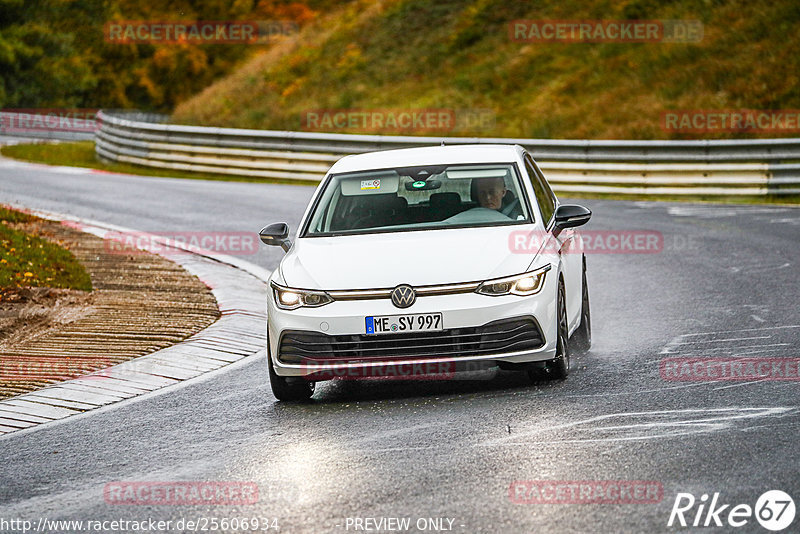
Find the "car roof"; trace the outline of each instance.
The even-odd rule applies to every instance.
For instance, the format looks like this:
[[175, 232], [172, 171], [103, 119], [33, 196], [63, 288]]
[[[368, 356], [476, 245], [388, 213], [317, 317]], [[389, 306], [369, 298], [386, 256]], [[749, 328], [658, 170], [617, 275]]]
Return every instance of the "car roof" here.
[[524, 149], [518, 145], [490, 144], [470, 144], [397, 149], [380, 151], [346, 156], [335, 163], [328, 172], [334, 173], [349, 172], [385, 168], [424, 165], [474, 163], [489, 163], [512, 162], [517, 161], [521, 156]]

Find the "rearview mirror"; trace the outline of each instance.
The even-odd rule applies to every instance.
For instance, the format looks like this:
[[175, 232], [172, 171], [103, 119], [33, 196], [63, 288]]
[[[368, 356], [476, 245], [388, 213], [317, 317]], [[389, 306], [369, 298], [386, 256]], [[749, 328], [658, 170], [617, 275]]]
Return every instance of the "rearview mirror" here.
[[289, 227], [287, 223], [274, 223], [263, 228], [259, 233], [259, 237], [264, 244], [274, 246], [281, 246], [283, 250], [288, 252], [292, 245], [291, 241], [288, 239]]
[[433, 190], [441, 188], [442, 184], [441, 180], [435, 179], [430, 179], [428, 180], [419, 180], [405, 183], [405, 187], [406, 191], [416, 191]]
[[578, 227], [587, 223], [590, 219], [592, 214], [590, 210], [580, 205], [565, 204], [558, 207], [555, 212], [555, 227], [556, 233], [566, 228]]

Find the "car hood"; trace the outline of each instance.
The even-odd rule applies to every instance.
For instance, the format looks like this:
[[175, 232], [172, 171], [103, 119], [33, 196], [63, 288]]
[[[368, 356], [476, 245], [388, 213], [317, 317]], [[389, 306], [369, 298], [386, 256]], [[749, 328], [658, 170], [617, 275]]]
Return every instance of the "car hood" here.
[[390, 288], [404, 283], [415, 286], [476, 281], [517, 274], [526, 271], [535, 255], [513, 253], [509, 246], [509, 236], [513, 233], [532, 229], [532, 225], [515, 225], [499, 227], [433, 230], [348, 236], [302, 238], [297, 240], [281, 264], [281, 274], [289, 287], [328, 290]]

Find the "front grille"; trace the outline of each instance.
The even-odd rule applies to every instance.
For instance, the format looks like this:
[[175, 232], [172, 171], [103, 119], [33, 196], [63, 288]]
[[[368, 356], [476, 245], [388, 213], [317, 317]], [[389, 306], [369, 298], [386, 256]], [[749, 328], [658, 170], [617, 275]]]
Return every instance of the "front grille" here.
[[281, 338], [278, 357], [281, 362], [293, 364], [303, 363], [364, 362], [411, 358], [417, 359], [447, 357], [463, 357], [502, 354], [541, 348], [545, 343], [537, 323], [532, 318], [516, 318], [491, 322], [479, 327], [459, 328], [435, 332], [421, 332], [402, 334], [370, 335], [334, 335], [305, 331], [286, 331]]

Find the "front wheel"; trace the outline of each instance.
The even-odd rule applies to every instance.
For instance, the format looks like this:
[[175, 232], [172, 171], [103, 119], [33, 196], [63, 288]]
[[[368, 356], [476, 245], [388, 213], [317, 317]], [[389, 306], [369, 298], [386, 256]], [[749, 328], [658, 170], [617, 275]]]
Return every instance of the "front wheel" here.
[[570, 358], [568, 336], [568, 326], [566, 308], [565, 291], [563, 281], [560, 280], [557, 301], [557, 345], [556, 356], [554, 359], [547, 361], [545, 367], [540, 370], [529, 371], [529, 376], [531, 380], [535, 382], [544, 378], [552, 380], [564, 379], [568, 376], [570, 368]]
[[275, 372], [271, 358], [271, 353], [269, 345], [269, 341], [267, 341], [267, 353], [268, 371], [271, 389], [275, 397], [281, 401], [308, 401], [315, 391], [315, 382], [302, 379], [302, 378], [290, 378], [278, 376]]
[[573, 335], [573, 340], [575, 348], [581, 352], [587, 352], [591, 347], [592, 340], [591, 325], [591, 319], [588, 288], [586, 272], [586, 263], [584, 257], [583, 266], [583, 271], [582, 282], [583, 286], [581, 320], [579, 327]]

